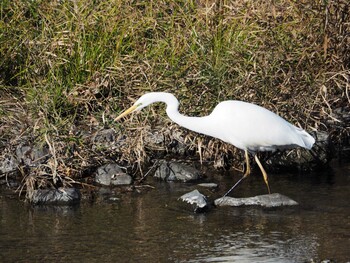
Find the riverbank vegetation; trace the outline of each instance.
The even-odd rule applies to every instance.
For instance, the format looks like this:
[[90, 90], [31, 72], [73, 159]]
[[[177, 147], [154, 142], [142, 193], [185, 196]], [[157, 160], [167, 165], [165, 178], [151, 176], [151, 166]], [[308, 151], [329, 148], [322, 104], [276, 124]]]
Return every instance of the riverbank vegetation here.
[[[180, 111], [188, 115], [201, 116], [209, 114], [219, 101], [230, 99], [239, 99], [259, 104], [279, 114], [291, 122], [310, 131], [327, 131], [336, 143], [343, 143], [349, 132], [349, 103], [350, 29], [349, 4], [347, 0], [329, 1], [291, 1], [287, 0], [273, 1], [201, 1], [123, 1], [119, 0], [101, 1], [64, 0], [42, 1], [3, 0], [0, 4], [0, 126], [2, 160], [14, 154], [22, 143], [47, 147], [49, 154], [45, 161], [31, 168], [20, 163], [17, 170], [22, 181], [21, 189], [45, 187], [55, 183], [52, 178], [60, 177], [64, 184], [80, 180], [97, 166], [111, 160], [124, 164], [135, 177], [140, 176], [140, 167], [154, 156], [158, 148], [146, 145], [151, 133], [156, 130], [165, 136], [161, 150], [166, 152], [170, 143], [181, 138], [195, 152], [204, 145], [203, 158], [217, 161], [223, 153], [235, 151], [215, 140], [196, 135], [179, 128], [168, 120], [162, 107], [145, 110], [126, 124], [114, 123], [113, 118], [142, 94], [149, 91], [166, 91], [174, 93], [181, 102]], [[99, 132], [111, 128], [115, 131], [114, 143], [96, 145], [93, 140]]]

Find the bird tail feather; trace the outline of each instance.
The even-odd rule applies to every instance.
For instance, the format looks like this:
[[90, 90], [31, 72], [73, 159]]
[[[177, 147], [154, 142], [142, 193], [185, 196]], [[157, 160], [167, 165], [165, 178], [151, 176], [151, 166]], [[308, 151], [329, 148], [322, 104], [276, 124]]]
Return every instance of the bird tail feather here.
[[309, 133], [308, 134], [305, 130], [298, 128], [297, 127], [297, 131], [300, 136], [300, 138], [302, 141], [300, 145], [300, 146], [310, 150], [315, 142], [314, 136], [313, 138]]

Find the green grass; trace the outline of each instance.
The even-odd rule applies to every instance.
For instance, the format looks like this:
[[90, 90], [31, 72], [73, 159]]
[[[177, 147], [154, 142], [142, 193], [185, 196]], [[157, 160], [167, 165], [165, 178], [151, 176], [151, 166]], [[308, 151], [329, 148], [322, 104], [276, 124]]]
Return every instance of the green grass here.
[[[330, 2], [307, 0], [302, 2], [282, 0], [272, 2], [260, 1], [127, 1], [115, 0], [107, 1], [77, 0], [50, 1], [2, 0], [0, 6], [0, 91], [5, 101], [14, 99], [24, 108], [14, 119], [29, 122], [27, 132], [42, 142], [45, 134], [55, 134], [55, 141], [59, 142], [75, 136], [72, 132], [75, 126], [84, 125], [85, 130], [116, 126], [112, 120], [120, 111], [131, 104], [130, 98], [135, 99], [147, 91], [168, 91], [173, 93], [181, 100], [181, 112], [191, 115], [204, 115], [209, 113], [218, 102], [227, 99], [239, 99], [257, 103], [277, 112], [289, 120], [308, 129], [328, 129], [325, 123], [335, 107], [348, 107], [347, 91], [350, 85], [344, 80], [349, 74], [349, 46], [344, 44], [350, 38], [346, 34], [350, 29], [346, 19], [347, 1]], [[146, 123], [163, 126], [167, 121], [163, 118], [157, 120], [159, 112], [145, 110], [151, 116]], [[1, 123], [6, 123], [11, 109], [5, 102], [0, 108]], [[145, 125], [144, 118], [139, 118], [130, 126]], [[327, 96], [322, 96], [323, 87], [327, 88]]]

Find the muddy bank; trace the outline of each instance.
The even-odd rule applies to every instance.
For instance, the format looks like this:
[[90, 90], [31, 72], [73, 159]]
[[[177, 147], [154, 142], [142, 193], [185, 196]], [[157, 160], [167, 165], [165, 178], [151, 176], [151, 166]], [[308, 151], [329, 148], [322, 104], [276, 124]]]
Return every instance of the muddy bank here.
[[[207, 174], [199, 167], [195, 168], [193, 163], [204, 162], [216, 169], [241, 168], [243, 158], [241, 153], [235, 148], [208, 137], [194, 135], [179, 127], [174, 127], [150, 130], [147, 128], [135, 137], [127, 136], [122, 129], [109, 128], [93, 131], [75, 127], [71, 140], [61, 140], [68, 138], [56, 137], [52, 135], [45, 135], [45, 142], [37, 143], [34, 138], [26, 136], [18, 137], [19, 132], [15, 133], [16, 137], [10, 138], [2, 142], [2, 153], [0, 157], [0, 186], [9, 188], [20, 193], [22, 197], [35, 204], [48, 203], [74, 203], [79, 202], [81, 193], [89, 200], [91, 193], [106, 193], [105, 189], [121, 186], [118, 191], [135, 191], [139, 186], [147, 185], [147, 177], [155, 177], [160, 180], [171, 181], [213, 183], [205, 180]], [[315, 145], [311, 151], [296, 149], [289, 151], [262, 154], [264, 164], [269, 172], [298, 171], [310, 171], [323, 168], [334, 158], [347, 158], [349, 154], [349, 137], [345, 137], [341, 144], [331, 139], [335, 136], [324, 132], [313, 132], [313, 136], [317, 139]], [[141, 160], [133, 163], [129, 160]]]

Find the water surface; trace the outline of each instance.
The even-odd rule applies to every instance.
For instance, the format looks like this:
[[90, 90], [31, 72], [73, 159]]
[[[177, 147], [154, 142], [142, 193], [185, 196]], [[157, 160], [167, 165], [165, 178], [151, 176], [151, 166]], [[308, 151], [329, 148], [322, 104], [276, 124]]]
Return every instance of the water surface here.
[[[183, 194], [196, 188], [194, 185], [187, 185], [159, 183], [149, 180], [155, 189], [139, 193], [127, 193], [120, 196], [120, 200], [91, 203], [85, 202], [76, 207], [34, 207], [0, 193], [0, 262], [228, 262], [308, 262], [312, 259], [316, 261], [330, 258], [339, 262], [350, 261], [350, 208], [349, 203], [350, 165], [334, 165], [332, 169], [314, 174], [270, 174], [270, 182], [273, 192], [282, 193], [299, 202], [300, 206], [274, 209], [265, 209], [257, 207], [234, 208], [224, 207], [216, 208], [205, 214], [194, 214], [176, 199]], [[267, 193], [260, 175], [253, 175], [231, 195], [238, 196], [250, 196]], [[220, 176], [219, 185], [226, 185], [218, 191], [223, 192], [232, 185], [233, 180], [238, 179], [238, 175]], [[214, 199], [220, 194], [197, 188], [203, 193]]]

